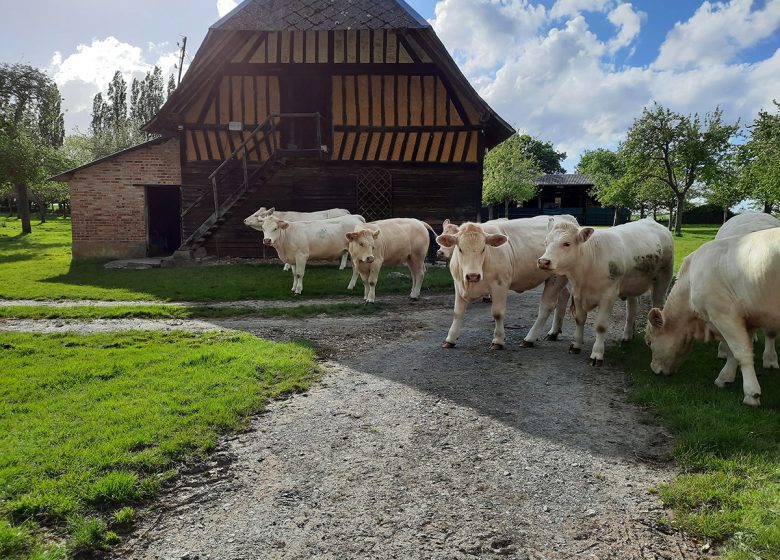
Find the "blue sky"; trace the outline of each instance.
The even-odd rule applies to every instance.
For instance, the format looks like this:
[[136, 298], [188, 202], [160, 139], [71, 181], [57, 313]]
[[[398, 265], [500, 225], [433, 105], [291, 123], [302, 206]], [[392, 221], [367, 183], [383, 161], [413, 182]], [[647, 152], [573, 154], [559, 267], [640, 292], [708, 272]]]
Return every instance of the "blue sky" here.
[[[771, 108], [771, 100], [780, 96], [780, 0], [726, 0], [719, 2], [688, 0], [406, 0], [430, 22], [474, 86], [501, 115], [519, 129], [550, 141], [570, 155], [565, 165], [571, 170], [584, 149], [615, 146], [644, 107], [655, 100], [677, 111], [705, 113], [720, 105], [728, 119], [750, 123], [760, 108]], [[166, 73], [174, 71], [177, 41], [186, 34], [191, 58], [210, 25], [236, 2], [232, 0], [137, 0], [130, 2], [40, 0], [6, 5], [1, 25], [0, 62], [28, 62], [49, 72], [64, 92], [67, 128], [87, 129], [92, 96], [106, 86], [115, 69], [121, 69], [128, 81], [160, 63]]]

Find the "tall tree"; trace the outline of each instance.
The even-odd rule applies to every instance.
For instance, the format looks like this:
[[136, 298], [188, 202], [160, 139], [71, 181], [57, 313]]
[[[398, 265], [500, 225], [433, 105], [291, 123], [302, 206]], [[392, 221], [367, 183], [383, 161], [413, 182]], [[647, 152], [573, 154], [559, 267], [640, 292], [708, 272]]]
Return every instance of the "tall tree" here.
[[719, 207], [723, 209], [723, 223], [728, 219], [728, 213], [730, 208], [743, 201], [747, 196], [744, 183], [741, 180], [737, 163], [738, 159], [735, 152], [733, 156], [725, 160], [720, 172], [707, 186], [705, 195], [708, 203]]
[[173, 74], [170, 74], [167, 86], [166, 99], [171, 97], [171, 96], [176, 89], [176, 82]]
[[616, 208], [613, 220], [613, 226], [619, 223], [620, 208], [633, 208], [637, 203], [637, 190], [632, 182], [626, 178], [625, 163], [620, 153], [601, 148], [594, 150], [589, 150], [584, 152], [577, 167], [577, 172], [589, 174], [594, 180], [593, 196], [604, 206]]
[[[755, 199], [762, 207], [764, 212], [770, 213], [780, 206], [780, 114], [774, 114], [761, 110], [753, 123], [748, 127], [750, 131], [750, 137], [746, 143], [739, 148], [738, 157], [742, 187], [750, 198]], [[774, 105], [780, 109], [780, 105], [775, 101]]]
[[544, 142], [527, 134], [518, 135], [516, 144], [526, 155], [530, 159], [534, 159], [543, 173], [548, 174], [560, 174], [565, 173], [565, 169], [562, 167], [561, 162], [566, 159], [566, 152], [556, 152], [550, 142]]
[[496, 204], [504, 203], [504, 216], [508, 215], [508, 209], [510, 202], [521, 203], [534, 197], [537, 191], [535, 181], [541, 173], [540, 164], [524, 149], [525, 143], [519, 134], [514, 135], [489, 151], [485, 158], [483, 182], [483, 204], [491, 207]]
[[621, 148], [626, 157], [627, 174], [634, 183], [645, 181], [656, 181], [666, 185], [676, 200], [675, 234], [680, 235], [685, 204], [697, 182], [707, 183], [716, 178], [725, 160], [730, 154], [732, 147], [730, 141], [738, 129], [738, 124], [727, 124], [723, 122], [721, 109], [717, 108], [702, 119], [696, 114], [687, 116], [676, 113], [655, 103], [652, 109], [645, 108], [641, 117], [633, 123]]
[[61, 98], [56, 85], [49, 77], [31, 66], [18, 64], [11, 65], [1, 64], [0, 69], [0, 175], [12, 184], [15, 192], [23, 233], [31, 233], [28, 191], [30, 185], [39, 180], [41, 174], [45, 172], [42, 165], [42, 156], [62, 145], [64, 134], [63, 117], [60, 106]]

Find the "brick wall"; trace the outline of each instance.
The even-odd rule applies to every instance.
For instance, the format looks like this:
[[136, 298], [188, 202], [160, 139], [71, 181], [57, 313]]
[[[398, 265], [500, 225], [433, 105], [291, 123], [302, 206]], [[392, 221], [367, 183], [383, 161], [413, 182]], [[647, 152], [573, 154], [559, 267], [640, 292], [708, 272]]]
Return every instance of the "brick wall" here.
[[144, 187], [135, 185], [181, 185], [181, 175], [179, 144], [178, 139], [171, 139], [159, 144], [154, 144], [119, 155], [76, 172], [69, 182], [71, 201], [73, 232], [73, 258], [97, 257], [128, 258], [145, 256], [147, 249], [147, 235]]

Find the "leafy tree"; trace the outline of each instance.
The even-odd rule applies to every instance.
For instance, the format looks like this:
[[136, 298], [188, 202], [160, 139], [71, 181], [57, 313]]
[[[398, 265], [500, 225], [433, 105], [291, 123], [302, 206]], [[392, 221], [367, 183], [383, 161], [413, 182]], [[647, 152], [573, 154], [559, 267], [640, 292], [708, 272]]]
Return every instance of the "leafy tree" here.
[[167, 84], [166, 99], [171, 97], [171, 96], [176, 89], [177, 85], [173, 74], [170, 74], [169, 79]]
[[[772, 114], [762, 110], [749, 128], [751, 133], [749, 140], [739, 149], [737, 163], [740, 168], [740, 178], [742, 187], [750, 198], [757, 200], [762, 207], [764, 212], [770, 213], [780, 205], [780, 114]], [[775, 101], [775, 106], [780, 108], [780, 104]]]
[[626, 158], [627, 176], [634, 182], [655, 181], [665, 185], [676, 201], [675, 233], [680, 235], [685, 204], [695, 184], [712, 182], [718, 175], [732, 148], [730, 140], [738, 128], [738, 124], [724, 124], [721, 109], [717, 108], [713, 113], [707, 113], [703, 120], [696, 114], [686, 117], [656, 104], [652, 109], [645, 108], [641, 117], [633, 123], [621, 148]]
[[613, 225], [618, 225], [620, 208], [633, 208], [637, 203], [638, 188], [626, 176], [625, 163], [620, 153], [601, 148], [594, 150], [588, 150], [583, 154], [577, 167], [578, 172], [590, 175], [594, 181], [593, 195], [603, 206], [614, 207], [615, 211]]
[[741, 179], [737, 163], [737, 157], [733, 156], [725, 160], [720, 172], [709, 184], [706, 194], [707, 203], [723, 209], [723, 223], [728, 219], [728, 212], [731, 207], [743, 201], [747, 196], [745, 185]]
[[528, 158], [536, 161], [542, 173], [549, 174], [564, 174], [566, 170], [562, 167], [561, 162], [566, 159], [566, 152], [556, 152], [551, 143], [534, 138], [527, 134], [518, 135], [517, 146], [524, 152]]
[[524, 149], [525, 143], [521, 135], [515, 134], [488, 152], [485, 158], [483, 181], [483, 204], [487, 206], [503, 203], [505, 212], [507, 216], [510, 202], [521, 203], [536, 196], [536, 190], [535, 181], [541, 173], [540, 164]]
[[23, 233], [31, 233], [28, 191], [29, 186], [40, 182], [47, 171], [43, 164], [46, 157], [62, 144], [64, 136], [64, 121], [61, 109], [61, 98], [56, 85], [49, 77], [31, 66], [18, 64], [11, 65], [1, 64], [0, 69], [0, 176], [12, 185], [15, 193]]

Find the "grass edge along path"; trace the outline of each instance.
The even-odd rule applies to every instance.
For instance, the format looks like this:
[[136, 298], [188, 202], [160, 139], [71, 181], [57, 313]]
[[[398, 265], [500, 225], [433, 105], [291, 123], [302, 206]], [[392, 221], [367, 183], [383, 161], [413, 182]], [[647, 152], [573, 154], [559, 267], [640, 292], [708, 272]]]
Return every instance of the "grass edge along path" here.
[[[721, 391], [713, 382], [724, 362], [716, 357], [717, 343], [694, 343], [694, 348], [678, 372], [671, 376], [657, 376], [649, 369], [650, 353], [641, 334], [623, 348], [612, 350], [613, 357], [628, 371], [633, 386], [630, 398], [635, 402], [653, 407], [657, 418], [676, 436], [672, 455], [680, 471], [675, 479], [657, 489], [665, 506], [672, 508], [673, 516], [667, 520], [670, 524], [711, 540], [722, 549], [723, 558], [729, 560], [774, 560], [780, 558], [780, 372], [765, 370], [759, 378], [762, 389], [762, 407], [753, 408], [742, 405], [742, 387], [740, 374], [733, 386]], [[756, 344], [755, 352], [760, 366], [763, 341]]]
[[268, 401], [283, 394], [305, 390], [318, 375], [312, 348], [298, 343], [273, 343], [239, 332], [213, 332], [201, 334], [182, 332], [125, 331], [116, 333], [88, 335], [60, 334], [0, 333], [0, 352], [4, 366], [0, 372], [0, 399], [4, 410], [0, 417], [0, 558], [18, 560], [60, 559], [94, 554], [116, 543], [134, 519], [134, 506], [154, 496], [163, 482], [176, 474], [175, 467], [180, 460], [212, 450], [219, 435], [243, 429], [250, 415], [261, 410]]

